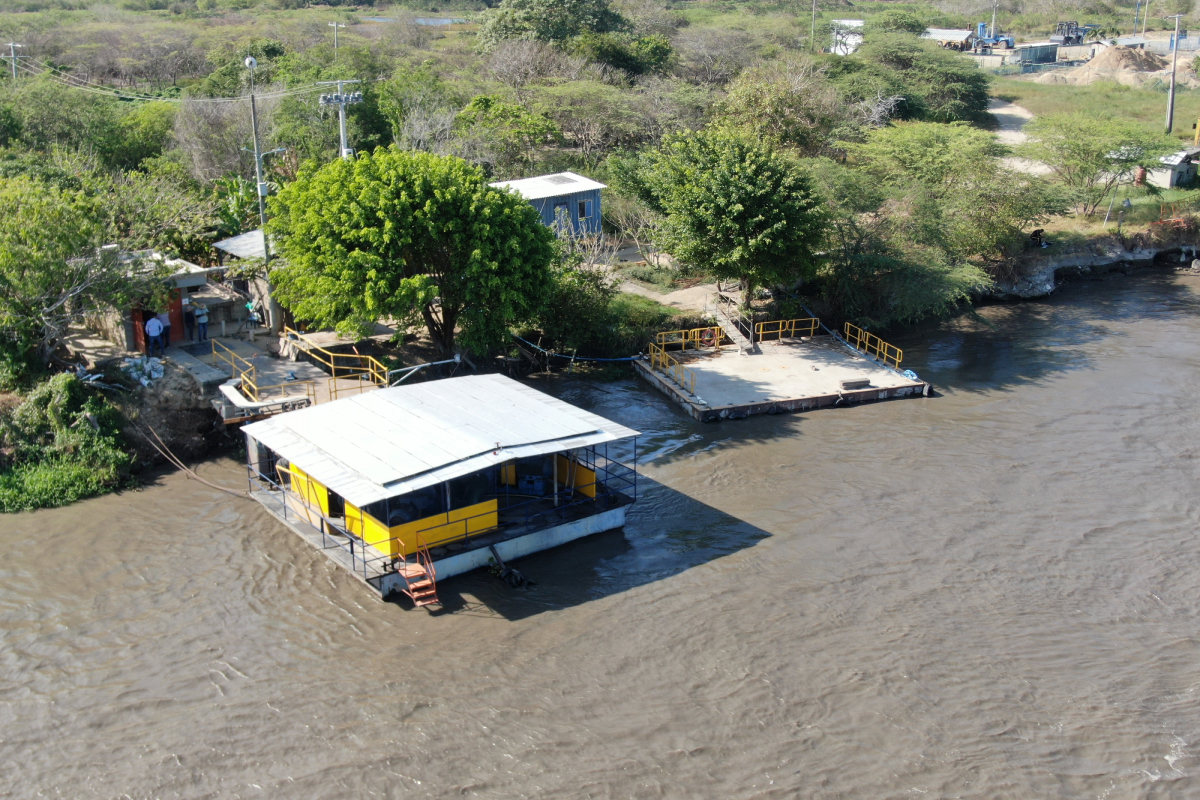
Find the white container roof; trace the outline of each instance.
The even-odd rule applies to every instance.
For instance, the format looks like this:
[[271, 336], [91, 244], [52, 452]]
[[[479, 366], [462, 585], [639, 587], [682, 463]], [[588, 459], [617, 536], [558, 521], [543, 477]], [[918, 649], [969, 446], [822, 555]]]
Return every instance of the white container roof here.
[[963, 41], [975, 35], [972, 30], [959, 29], [951, 29], [929, 28], [921, 37], [941, 41]]
[[571, 405], [499, 374], [460, 377], [376, 390], [276, 416], [246, 426], [243, 431], [358, 507], [473, 473], [518, 458], [552, 453], [637, 436], [638, 432]]
[[515, 191], [527, 200], [535, 200], [599, 189], [608, 188], [605, 184], [600, 183], [572, 172], [559, 173], [516, 180], [495, 182], [489, 185], [498, 188], [507, 188]]
[[262, 229], [256, 229], [215, 243], [214, 247], [225, 251], [239, 258], [252, 259], [264, 259], [266, 254], [264, 236]]

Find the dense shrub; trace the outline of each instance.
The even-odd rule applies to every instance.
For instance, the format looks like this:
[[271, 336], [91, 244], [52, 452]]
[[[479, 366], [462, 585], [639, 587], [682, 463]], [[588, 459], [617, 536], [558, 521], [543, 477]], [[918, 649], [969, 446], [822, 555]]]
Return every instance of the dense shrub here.
[[118, 410], [70, 373], [62, 373], [39, 385], [6, 418], [0, 418], [0, 443], [10, 455], [0, 471], [0, 511], [10, 512], [63, 505], [110, 490], [127, 482], [133, 459], [121, 446], [121, 416]]

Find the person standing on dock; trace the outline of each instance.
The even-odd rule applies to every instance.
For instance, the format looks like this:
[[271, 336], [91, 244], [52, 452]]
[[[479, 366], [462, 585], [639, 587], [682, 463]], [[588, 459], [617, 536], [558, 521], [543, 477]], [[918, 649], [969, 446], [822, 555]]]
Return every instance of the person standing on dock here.
[[186, 335], [189, 342], [195, 342], [196, 317], [194, 309], [191, 304], [190, 299], [186, 297], [182, 299], [182, 307], [183, 317]]
[[156, 315], [163, 327], [162, 340], [165, 347], [169, 347], [171, 342], [171, 323], [169, 309]]
[[208, 308], [202, 303], [197, 303], [195, 309], [195, 315], [198, 331], [198, 342], [208, 341]]
[[155, 346], [157, 345], [161, 356], [165, 356], [165, 347], [162, 339], [163, 331], [163, 327], [161, 322], [157, 316], [151, 316], [144, 324], [144, 329], [147, 339], [147, 354], [153, 358]]

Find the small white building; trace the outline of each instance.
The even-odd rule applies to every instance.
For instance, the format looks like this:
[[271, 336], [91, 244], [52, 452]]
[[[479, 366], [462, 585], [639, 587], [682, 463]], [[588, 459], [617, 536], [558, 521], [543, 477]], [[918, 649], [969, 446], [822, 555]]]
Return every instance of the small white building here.
[[1189, 183], [1196, 177], [1197, 171], [1196, 160], [1200, 155], [1200, 148], [1190, 148], [1160, 158], [1163, 167], [1149, 170], [1147, 176], [1147, 182], [1154, 186], [1161, 188], [1172, 188]]

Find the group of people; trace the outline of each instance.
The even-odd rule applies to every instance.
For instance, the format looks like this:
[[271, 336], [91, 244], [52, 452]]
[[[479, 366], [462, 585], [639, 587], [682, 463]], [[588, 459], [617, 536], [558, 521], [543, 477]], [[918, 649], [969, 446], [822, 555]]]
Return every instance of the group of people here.
[[[170, 340], [170, 319], [169, 312], [165, 311], [146, 318], [144, 325], [144, 331], [146, 335], [148, 355], [154, 356], [156, 348], [160, 355], [165, 355], [165, 349]], [[191, 303], [188, 298], [183, 298], [183, 317], [188, 341], [208, 341], [208, 308], [202, 303]]]

